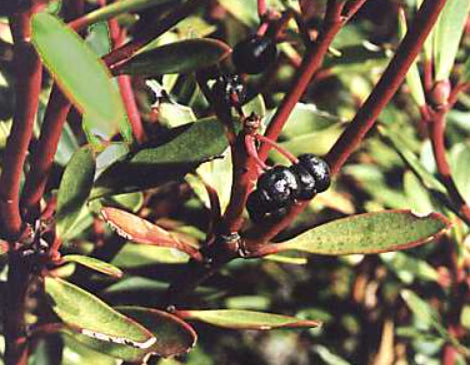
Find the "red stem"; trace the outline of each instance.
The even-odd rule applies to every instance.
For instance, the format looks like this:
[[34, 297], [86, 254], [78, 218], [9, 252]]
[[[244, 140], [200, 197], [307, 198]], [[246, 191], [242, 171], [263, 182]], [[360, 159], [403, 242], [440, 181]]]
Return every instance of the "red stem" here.
[[[308, 51], [297, 73], [289, 91], [276, 112], [266, 131], [265, 136], [274, 141], [277, 139], [290, 114], [308, 86], [312, 78], [319, 69], [322, 63], [324, 57], [334, 38], [344, 24], [341, 14], [344, 4], [343, 2], [330, 1], [322, 30], [317, 40]], [[270, 146], [264, 143], [261, 147], [259, 154], [261, 159], [266, 160]]]
[[470, 227], [470, 207], [460, 193], [452, 176], [451, 169], [446, 156], [445, 139], [445, 116], [455, 103], [460, 92], [465, 90], [470, 86], [467, 82], [462, 84], [458, 84], [452, 91], [448, 99], [448, 103], [446, 107], [434, 113], [431, 113], [431, 119], [428, 120], [428, 128], [433, 150], [434, 157], [436, 162], [437, 169], [440, 179], [445, 186], [451, 200], [456, 206], [460, 214], [461, 219], [464, 220]]
[[[127, 116], [133, 132], [133, 134], [138, 144], [143, 143], [146, 139], [146, 137], [141, 118], [137, 105], [132, 85], [132, 78], [128, 75], [119, 75], [117, 79], [121, 96], [125, 107]], [[116, 19], [110, 19], [108, 22], [112, 41], [114, 49], [121, 46], [124, 42], [125, 38], [125, 30], [121, 29]]]
[[[71, 104], [55, 82], [54, 82], [46, 109], [39, 139], [31, 157], [31, 166], [35, 167], [29, 170], [25, 180], [25, 185], [21, 199], [21, 207], [24, 214], [30, 222], [38, 218], [40, 211], [40, 202], [43, 197], [48, 177], [52, 167], [59, 142], [66, 119], [71, 107]], [[66, 19], [73, 19], [80, 15], [84, 12], [84, 0], [75, 0], [67, 2], [66, 13]]]
[[2, 172], [0, 179], [0, 214], [4, 235], [8, 239], [15, 240], [20, 236], [23, 224], [19, 206], [20, 183], [27, 152], [31, 138], [41, 89], [42, 67], [39, 59], [33, 47], [29, 41], [31, 33], [31, 27], [30, 20], [33, 13], [37, 10], [37, 6], [33, 5], [25, 12], [13, 15], [10, 21], [15, 43], [14, 48], [15, 52], [14, 61], [16, 68], [16, 103], [12, 129], [9, 136], [4, 154], [4, 160]]

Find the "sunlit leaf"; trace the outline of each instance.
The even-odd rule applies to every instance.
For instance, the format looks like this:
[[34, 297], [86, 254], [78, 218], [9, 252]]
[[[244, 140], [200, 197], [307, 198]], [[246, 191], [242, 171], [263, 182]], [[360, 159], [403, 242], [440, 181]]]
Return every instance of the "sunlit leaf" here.
[[66, 255], [62, 257], [62, 262], [73, 262], [82, 265], [91, 269], [113, 277], [118, 278], [122, 277], [123, 274], [121, 270], [115, 266], [92, 257], [85, 256], [81, 255], [74, 255]]
[[32, 41], [46, 67], [59, 84], [61, 88], [74, 104], [84, 115], [84, 126], [89, 132], [94, 133], [95, 129], [100, 130], [100, 125], [104, 125], [106, 130], [110, 126], [120, 128], [126, 140], [131, 141], [133, 137], [129, 134], [129, 126], [125, 114], [125, 110], [118, 90], [114, 87], [109, 72], [98, 56], [85, 43], [79, 36], [57, 18], [47, 13], [38, 13], [33, 16], [32, 23]]
[[[95, 338], [92, 333], [102, 334], [115, 339], [124, 339], [132, 342], [119, 344], [141, 350], [146, 350], [152, 346], [156, 341], [154, 336], [147, 330], [136, 322], [113, 309], [101, 300], [90, 293], [72, 284], [57, 278], [45, 277], [45, 288], [47, 293], [52, 299], [52, 308], [57, 315], [68, 325], [77, 330], [86, 337]], [[102, 342], [107, 342], [104, 336]]]
[[454, 0], [447, 1], [440, 15], [435, 32], [434, 57], [435, 71], [436, 75], [435, 78], [438, 81], [448, 79], [455, 61], [459, 46], [470, 10], [470, 0]]
[[391, 210], [357, 215], [340, 219], [318, 226], [303, 233], [292, 239], [280, 243], [278, 247], [281, 251], [290, 250], [297, 250], [315, 254], [330, 255], [361, 254], [369, 254], [406, 249], [430, 242], [442, 234], [449, 227], [450, 222], [440, 214], [434, 213], [420, 217], [407, 210]]
[[243, 310], [235, 310], [228, 309], [224, 310], [180, 310], [176, 312], [177, 316], [185, 319], [201, 321], [215, 326], [234, 329], [242, 329], [269, 330], [281, 328], [308, 328], [317, 327], [321, 325], [319, 321], [304, 320], [293, 317], [268, 313]]

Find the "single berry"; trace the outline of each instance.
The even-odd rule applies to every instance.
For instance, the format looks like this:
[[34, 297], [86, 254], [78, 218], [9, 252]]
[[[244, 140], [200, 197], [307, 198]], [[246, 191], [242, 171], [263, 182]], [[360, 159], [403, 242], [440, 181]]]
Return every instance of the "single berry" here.
[[253, 191], [252, 191], [248, 197], [246, 204], [246, 207], [250, 217], [254, 222], [262, 222], [267, 212], [272, 206], [272, 201], [269, 197], [266, 191], [262, 189], [258, 189]]
[[250, 74], [258, 74], [265, 70], [270, 64], [274, 62], [277, 56], [277, 49], [275, 43], [269, 37], [263, 36], [253, 36], [240, 42], [234, 47], [232, 55], [233, 64], [234, 64], [238, 72]]
[[279, 208], [288, 205], [294, 198], [297, 193], [299, 186], [297, 179], [293, 172], [287, 167], [278, 165], [261, 175], [257, 184], [258, 189], [264, 189], [275, 204], [272, 208]]
[[242, 106], [246, 99], [246, 88], [240, 76], [236, 74], [226, 74], [218, 77], [216, 81], [212, 87], [212, 92], [217, 101], [222, 103], [228, 107], [237, 107]]
[[315, 181], [315, 188], [316, 194], [327, 190], [331, 183], [330, 176], [331, 175], [329, 166], [324, 160], [318, 157], [313, 154], [303, 154], [298, 157], [299, 165], [300, 165], [311, 174]]
[[266, 191], [262, 189], [257, 189], [252, 192], [248, 197], [246, 205], [247, 210], [252, 221], [256, 223], [267, 223], [277, 221], [286, 215], [287, 211], [287, 207], [281, 207], [273, 208], [272, 201], [269, 197]]
[[290, 168], [297, 178], [299, 184], [299, 188], [297, 192], [294, 197], [299, 200], [308, 200], [312, 199], [316, 192], [316, 183], [313, 177], [302, 165], [298, 164], [293, 164]]

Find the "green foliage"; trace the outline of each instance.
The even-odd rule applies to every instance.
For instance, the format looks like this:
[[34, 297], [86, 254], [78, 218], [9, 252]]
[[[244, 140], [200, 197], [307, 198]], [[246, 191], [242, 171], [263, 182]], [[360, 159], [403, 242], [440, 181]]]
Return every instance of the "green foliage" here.
[[[281, 234], [249, 251], [246, 243], [277, 224], [253, 224], [238, 199], [246, 186], [233, 190], [234, 181], [248, 169], [239, 166], [244, 158], [243, 121], [237, 108], [223, 109], [225, 119], [220, 121], [208, 99], [215, 78], [222, 73], [235, 73], [230, 54], [237, 42], [260, 30], [256, 0], [183, 1], [169, 0], [121, 0], [95, 9], [96, 0], [88, 1], [95, 8], [67, 26], [60, 18], [68, 11], [66, 2], [52, 0], [43, 12], [33, 15], [31, 41], [50, 77], [44, 76], [34, 138], [46, 135], [42, 121], [52, 81], [57, 82], [76, 110], [68, 115], [40, 205], [31, 211], [20, 211], [30, 234], [14, 245], [0, 239], [0, 317], [3, 321], [0, 352], [4, 353], [5, 309], [15, 268], [9, 265], [17, 253], [31, 276], [25, 312], [32, 364], [83, 364], [156, 363], [160, 365], [195, 364], [343, 364], [442, 363], [443, 349], [455, 348], [456, 363], [470, 359], [470, 308], [467, 304], [470, 230], [446, 178], [439, 176], [425, 121], [441, 110], [445, 115], [445, 153], [456, 188], [466, 202], [470, 202], [470, 98], [463, 92], [449, 110], [430, 105], [432, 84], [443, 79], [463, 85], [470, 80], [469, 36], [464, 31], [470, 7], [470, 0], [448, 0], [443, 15], [408, 72], [405, 85], [382, 110], [376, 128], [372, 129], [333, 179], [333, 186], [310, 202], [292, 201], [290, 207], [296, 209], [304, 203], [305, 209]], [[421, 0], [406, 1], [398, 14], [395, 1], [371, 2], [342, 29], [324, 56], [323, 64], [291, 112], [277, 143], [292, 154], [313, 153], [324, 157], [333, 148], [371, 92], [414, 19]], [[326, 2], [267, 0], [268, 7], [283, 13], [286, 23], [269, 27], [267, 35], [279, 31], [278, 62], [259, 75], [243, 75], [249, 100], [241, 108], [245, 117], [255, 113], [261, 118], [260, 134], [267, 129], [294, 84], [311, 38], [318, 45]], [[11, 36], [1, 28], [0, 33], [0, 157], [2, 167], [10, 161], [5, 147], [11, 133], [14, 89], [18, 79]], [[119, 51], [124, 53], [123, 61], [109, 67], [100, 59], [126, 41]], [[266, 165], [291, 165], [286, 155], [271, 149]], [[240, 212], [239, 242], [225, 223]], [[199, 7], [175, 21], [173, 10], [198, 3]], [[143, 126], [144, 138], [133, 138], [130, 120]], [[171, 20], [168, 31], [150, 40], [153, 29]], [[230, 146], [227, 131], [233, 129], [240, 140], [238, 147]], [[132, 79], [131, 92], [122, 86], [123, 76]], [[24, 171], [36, 168], [27, 155]], [[292, 18], [295, 14], [308, 22], [299, 26]], [[30, 154], [36, 152], [36, 140], [30, 142]], [[135, 105], [139, 117], [129, 118]], [[251, 174], [249, 183], [256, 184], [257, 176]], [[274, 11], [267, 19], [278, 19]]]

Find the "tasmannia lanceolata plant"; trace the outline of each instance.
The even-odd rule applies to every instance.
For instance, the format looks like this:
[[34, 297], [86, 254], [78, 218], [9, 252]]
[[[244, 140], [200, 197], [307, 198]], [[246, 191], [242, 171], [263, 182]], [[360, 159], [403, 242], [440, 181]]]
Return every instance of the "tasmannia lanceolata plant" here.
[[469, 360], [470, 298], [470, 174], [470, 57], [469, 0], [114, 0], [11, 0], [0, 2], [1, 139], [0, 214], [0, 296], [3, 364], [314, 364], [463, 364]]

